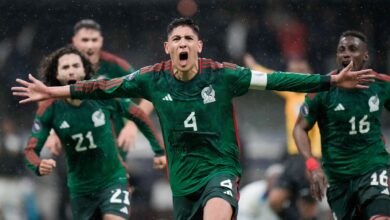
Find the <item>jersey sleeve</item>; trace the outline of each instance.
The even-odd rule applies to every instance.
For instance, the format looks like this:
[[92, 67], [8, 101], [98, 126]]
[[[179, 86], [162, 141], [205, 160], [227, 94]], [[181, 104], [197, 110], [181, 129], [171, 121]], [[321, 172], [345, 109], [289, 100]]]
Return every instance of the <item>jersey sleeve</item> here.
[[326, 76], [317, 74], [305, 74], [286, 72], [273, 72], [275, 73], [265, 75], [267, 76], [266, 90], [288, 91], [297, 92], [316, 92], [329, 90], [330, 86], [330, 76]]
[[315, 124], [318, 118], [320, 107], [320, 98], [321, 94], [317, 93], [311, 93], [306, 95], [305, 100], [301, 107], [300, 111], [300, 115], [305, 118], [308, 123], [310, 126], [311, 127]]
[[70, 86], [71, 97], [77, 99], [107, 99], [119, 97], [125, 98], [128, 97], [139, 97], [147, 99], [149, 98], [148, 88], [147, 84], [148, 78], [147, 74], [140, 74], [140, 71], [136, 71], [123, 77], [116, 78], [109, 80], [104, 79], [83, 81], [77, 83]]
[[155, 126], [151, 120], [136, 104], [132, 102], [129, 99], [125, 100], [121, 99], [119, 100], [115, 100], [116, 107], [119, 112], [125, 117], [133, 121], [147, 139], [151, 145], [152, 149], [156, 156], [161, 156], [165, 154], [162, 140], [157, 134]]
[[50, 120], [52, 113], [52, 108], [45, 106], [48, 103], [42, 103], [39, 107], [35, 116], [31, 132], [31, 135], [29, 139], [26, 147], [24, 151], [25, 160], [24, 161], [27, 166], [39, 176], [39, 172], [38, 170], [40, 162], [41, 162], [40, 157], [40, 153], [47, 138], [52, 127]]
[[246, 68], [233, 64], [227, 63], [223, 63], [224, 72], [225, 78], [228, 82], [228, 84], [230, 87], [230, 91], [232, 92], [232, 96], [240, 96], [244, 94], [248, 91], [250, 85], [251, 77], [251, 73], [250, 69]]

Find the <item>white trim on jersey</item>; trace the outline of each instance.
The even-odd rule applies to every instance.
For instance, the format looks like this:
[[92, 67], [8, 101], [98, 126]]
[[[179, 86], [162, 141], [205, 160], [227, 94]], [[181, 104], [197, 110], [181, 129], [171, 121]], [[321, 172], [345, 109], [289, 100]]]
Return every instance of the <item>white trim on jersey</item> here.
[[267, 74], [262, 72], [251, 70], [252, 75], [250, 85], [250, 89], [261, 90], [265, 90], [267, 83]]

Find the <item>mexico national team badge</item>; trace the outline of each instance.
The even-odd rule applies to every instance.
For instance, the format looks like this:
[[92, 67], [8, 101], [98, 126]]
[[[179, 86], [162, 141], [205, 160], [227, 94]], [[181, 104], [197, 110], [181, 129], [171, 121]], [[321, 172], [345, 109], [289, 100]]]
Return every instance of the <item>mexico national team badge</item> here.
[[207, 87], [203, 88], [202, 93], [201, 91], [201, 95], [203, 99], [204, 104], [206, 104], [211, 103], [216, 101], [215, 96], [215, 92], [211, 85], [210, 85]]
[[379, 109], [379, 105], [380, 101], [377, 95], [373, 96], [372, 95], [369, 99], [368, 103], [369, 107], [369, 111], [372, 112], [378, 111]]
[[307, 104], [306, 103], [302, 105], [300, 111], [301, 115], [305, 117], [306, 116], [309, 114], [309, 108]]
[[40, 120], [36, 119], [35, 119], [32, 127], [32, 131], [33, 133], [37, 133], [41, 131], [42, 126]]
[[100, 109], [96, 111], [92, 114], [92, 120], [94, 124], [95, 127], [97, 127], [101, 126], [105, 124], [105, 116], [101, 109]]

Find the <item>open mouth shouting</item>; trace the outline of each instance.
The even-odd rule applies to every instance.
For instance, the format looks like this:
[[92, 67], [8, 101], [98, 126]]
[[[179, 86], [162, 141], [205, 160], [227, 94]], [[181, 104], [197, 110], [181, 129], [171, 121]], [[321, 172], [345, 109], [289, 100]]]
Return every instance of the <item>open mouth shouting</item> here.
[[77, 81], [75, 80], [68, 80], [67, 83], [69, 85], [75, 84]]
[[188, 52], [180, 52], [179, 57], [180, 63], [179, 61], [180, 65], [181, 66], [186, 66], [188, 59]]

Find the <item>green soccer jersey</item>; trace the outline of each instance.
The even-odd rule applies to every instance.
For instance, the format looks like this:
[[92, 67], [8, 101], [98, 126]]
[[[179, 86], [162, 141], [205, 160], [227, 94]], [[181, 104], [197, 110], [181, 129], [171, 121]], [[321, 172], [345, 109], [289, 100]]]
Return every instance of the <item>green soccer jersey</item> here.
[[384, 140], [381, 130], [380, 116], [384, 107], [390, 111], [390, 77], [382, 74], [377, 74], [378, 80], [371, 85], [369, 89], [361, 90], [346, 90], [337, 88], [333, 88], [328, 91], [315, 94], [308, 94], [303, 105], [301, 112], [311, 126], [317, 121], [320, 129], [322, 146], [322, 164], [330, 184], [337, 183], [345, 181], [381, 166], [388, 166], [390, 157], [385, 148]]
[[[95, 74], [92, 78], [94, 79], [98, 79], [102, 78], [107, 79], [111, 79], [125, 76], [134, 71], [134, 69], [128, 62], [121, 58], [113, 54], [109, 53], [105, 51], [101, 51], [100, 56], [99, 65], [97, 70]], [[124, 126], [126, 121], [118, 114], [113, 114], [112, 118], [115, 130], [115, 134], [118, 136]], [[125, 152], [121, 147], [119, 151], [123, 161], [126, 161], [127, 151]], [[126, 99], [122, 101], [131, 102], [130, 99]]]
[[39, 155], [45, 141], [49, 133], [50, 129], [53, 129], [59, 137], [64, 148], [68, 175], [68, 185], [71, 196], [81, 195], [103, 189], [114, 183], [123, 182], [124, 184], [127, 180], [125, 167], [120, 161], [113, 134], [112, 124], [110, 121], [111, 115], [115, 112], [136, 122], [140, 129], [148, 138], [156, 154], [163, 155], [164, 152], [153, 135], [152, 129], [149, 128], [151, 121], [139, 116], [139, 110], [134, 104], [112, 100], [99, 101], [93, 100], [84, 100], [79, 107], [70, 104], [63, 100], [49, 100], [40, 104], [35, 117], [31, 136], [25, 150], [26, 164], [37, 173], [40, 162]]
[[[71, 97], [84, 98], [140, 97], [152, 101], [159, 118], [162, 128], [168, 161], [169, 178], [172, 191], [174, 196], [187, 195], [197, 190], [215, 175], [224, 173], [241, 176], [241, 167], [239, 163], [239, 143], [232, 99], [247, 92], [251, 84], [252, 75], [251, 70], [228, 63], [219, 63], [202, 57], [199, 61], [199, 72], [192, 80], [185, 82], [177, 80], [173, 75], [171, 61], [164, 62], [144, 68], [123, 78], [119, 78], [108, 81], [103, 80], [97, 81], [81, 82], [71, 86]], [[289, 74], [273, 73], [275, 74], [264, 75], [267, 79], [266, 89], [288, 90], [305, 92], [323, 90], [329, 88], [330, 77], [326, 76], [302, 74]]]

